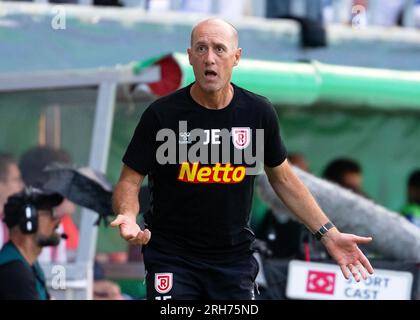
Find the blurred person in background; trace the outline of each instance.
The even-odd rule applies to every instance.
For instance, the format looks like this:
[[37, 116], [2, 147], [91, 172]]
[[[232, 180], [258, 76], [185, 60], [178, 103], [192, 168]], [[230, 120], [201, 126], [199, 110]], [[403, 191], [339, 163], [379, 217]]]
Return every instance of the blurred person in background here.
[[288, 159], [291, 164], [306, 172], [310, 172], [308, 163], [303, 154], [299, 153], [291, 153], [289, 154], [288, 155]]
[[352, 15], [352, 21], [355, 21], [355, 16], [360, 16], [361, 19], [367, 19], [366, 21], [367, 25], [389, 27], [402, 25], [402, 18], [405, 6], [407, 2], [406, 0], [353, 0], [352, 8], [363, 7], [364, 9], [360, 11], [353, 9], [351, 13]]
[[[44, 169], [54, 163], [59, 163], [70, 164], [72, 161], [70, 155], [64, 150], [43, 146], [36, 146], [23, 153], [20, 159], [19, 165], [25, 184], [40, 188], [47, 180], [48, 176]], [[76, 210], [76, 206], [67, 199], [65, 199], [56, 210], [61, 219], [61, 223], [59, 227], [60, 231], [67, 235], [67, 239], [62, 241], [58, 247], [46, 248], [39, 258], [40, 262], [44, 262], [65, 263], [74, 260], [79, 243], [79, 231], [72, 218]]]
[[323, 175], [324, 178], [356, 193], [367, 198], [370, 198], [363, 190], [363, 176], [361, 166], [354, 160], [346, 158], [340, 158], [332, 161], [328, 164], [324, 170]]
[[324, 21], [327, 23], [336, 23], [349, 24], [353, 26], [382, 26], [386, 27], [397, 26], [401, 26], [403, 13], [408, 2], [404, 0], [323, 0], [323, 11]]
[[54, 209], [62, 202], [63, 197], [56, 193], [48, 193], [39, 189], [29, 187], [24, 190], [9, 197], [4, 207], [4, 220], [9, 229], [10, 239], [3, 247], [0, 252], [0, 299], [21, 300], [46, 300], [50, 298], [46, 285], [45, 275], [38, 262], [38, 258], [43, 248], [51, 246], [57, 246], [62, 238], [57, 230], [60, 220]]
[[6, 225], [3, 221], [3, 214], [4, 206], [9, 196], [22, 190], [24, 186], [19, 168], [16, 159], [10, 154], [4, 153], [0, 153], [0, 248], [7, 242], [8, 238], [8, 229]]
[[407, 185], [407, 203], [401, 211], [401, 214], [414, 224], [420, 228], [420, 169], [417, 169], [410, 174]]
[[[61, 204], [55, 209], [57, 215], [62, 219], [58, 229], [68, 237], [58, 247], [44, 248], [42, 253], [38, 260], [43, 263], [63, 263], [70, 262], [75, 260], [79, 243], [79, 230], [73, 220], [73, 217], [76, 211], [76, 205], [65, 197]], [[50, 165], [55, 163], [71, 165], [72, 161], [70, 154], [65, 150], [42, 146], [37, 146], [28, 150], [21, 156], [20, 165], [23, 179], [27, 185], [32, 185], [40, 188], [48, 180], [48, 175], [44, 170]], [[94, 299], [103, 300], [119, 300], [123, 299], [119, 286], [113, 282], [106, 279], [101, 265], [95, 261], [94, 270], [94, 283], [93, 287], [94, 295]], [[128, 256], [127, 252], [124, 257]]]

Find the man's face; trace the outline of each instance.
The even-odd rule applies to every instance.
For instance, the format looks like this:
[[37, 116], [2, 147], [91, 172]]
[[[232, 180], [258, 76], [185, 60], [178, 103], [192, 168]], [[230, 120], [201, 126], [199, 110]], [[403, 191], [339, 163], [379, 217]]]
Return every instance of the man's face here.
[[191, 41], [191, 47], [188, 51], [189, 61], [193, 68], [196, 81], [202, 90], [208, 93], [214, 93], [229, 85], [231, 78], [233, 68], [239, 61], [242, 50], [237, 48], [237, 39], [232, 29], [227, 25], [211, 22], [198, 25], [194, 31]]
[[61, 238], [57, 231], [58, 225], [59, 227], [60, 220], [52, 209], [47, 210], [38, 210], [38, 228], [37, 232], [35, 236], [35, 240], [38, 246], [42, 247], [49, 246], [55, 246], [59, 244]]
[[409, 198], [409, 202], [415, 203], [420, 205], [420, 188], [415, 186], [409, 186], [408, 191]]
[[347, 188], [352, 190], [357, 193], [362, 193], [362, 177], [360, 173], [353, 172], [349, 172], [345, 174], [344, 174], [342, 178], [342, 185]]
[[20, 171], [17, 165], [11, 162], [8, 167], [7, 173], [4, 180], [0, 180], [0, 212], [4, 211], [3, 210], [3, 205], [7, 202], [7, 198], [11, 195], [18, 192], [22, 191], [24, 185], [21, 176]]

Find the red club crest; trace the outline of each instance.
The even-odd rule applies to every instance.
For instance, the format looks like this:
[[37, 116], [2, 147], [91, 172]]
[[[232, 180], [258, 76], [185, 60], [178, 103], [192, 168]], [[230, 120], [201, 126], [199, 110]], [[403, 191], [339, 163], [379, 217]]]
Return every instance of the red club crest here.
[[155, 280], [154, 285], [155, 289], [158, 293], [163, 294], [167, 293], [172, 289], [173, 283], [173, 274], [171, 273], [156, 273], [155, 276]]

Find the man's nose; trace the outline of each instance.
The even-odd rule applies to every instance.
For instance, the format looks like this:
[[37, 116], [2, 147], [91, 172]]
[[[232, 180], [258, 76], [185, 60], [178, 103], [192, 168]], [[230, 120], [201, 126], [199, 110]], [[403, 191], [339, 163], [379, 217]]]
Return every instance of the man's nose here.
[[207, 65], [211, 65], [215, 64], [215, 54], [212, 49], [210, 49], [207, 52], [206, 56], [205, 54], [205, 64]]

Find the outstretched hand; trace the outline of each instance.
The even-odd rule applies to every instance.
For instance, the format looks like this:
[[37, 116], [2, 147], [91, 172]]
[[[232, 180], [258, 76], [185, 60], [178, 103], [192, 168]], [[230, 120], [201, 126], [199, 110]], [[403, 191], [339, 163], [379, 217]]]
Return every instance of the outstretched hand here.
[[139, 225], [137, 224], [135, 216], [122, 215], [120, 214], [109, 224], [113, 227], [119, 227], [121, 237], [133, 245], [143, 245], [147, 244], [151, 236], [151, 232], [147, 229], [141, 230]]
[[357, 235], [342, 233], [335, 229], [332, 229], [323, 236], [322, 241], [332, 258], [338, 263], [345, 278], [349, 280], [351, 273], [358, 283], [360, 280], [360, 275], [365, 281], [367, 278], [366, 270], [369, 274], [373, 274], [373, 268], [367, 258], [359, 248], [358, 245], [363, 244], [367, 244], [372, 241], [372, 237], [361, 237]]

